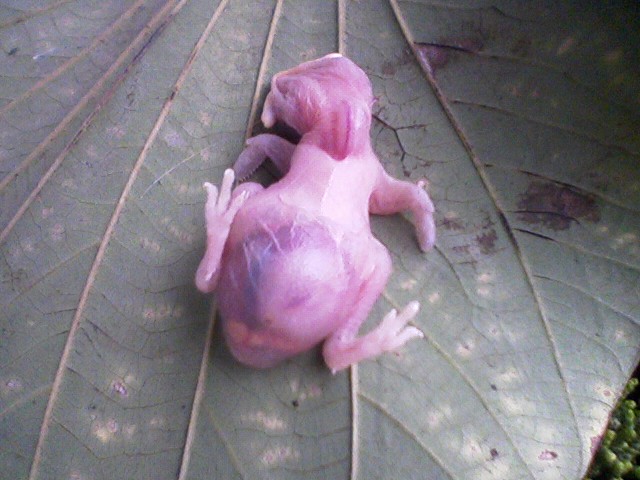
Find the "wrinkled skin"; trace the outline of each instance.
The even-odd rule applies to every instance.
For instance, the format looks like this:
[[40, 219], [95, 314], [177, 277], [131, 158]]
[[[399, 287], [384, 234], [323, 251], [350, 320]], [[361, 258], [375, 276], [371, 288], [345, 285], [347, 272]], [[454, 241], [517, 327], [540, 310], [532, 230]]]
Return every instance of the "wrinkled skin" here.
[[196, 274], [196, 285], [203, 292], [216, 291], [226, 340], [233, 354], [240, 362], [255, 367], [268, 367], [323, 342], [323, 354], [326, 364], [335, 372], [359, 361], [399, 348], [410, 339], [421, 337], [423, 332], [407, 324], [418, 312], [419, 302], [410, 302], [399, 314], [393, 309], [372, 332], [360, 337], [356, 334], [386, 284], [391, 271], [391, 259], [386, 249], [370, 232], [369, 213], [390, 214], [402, 211], [412, 211], [419, 246], [424, 252], [432, 247], [435, 239], [434, 208], [421, 182], [415, 184], [394, 179], [385, 172], [372, 149], [370, 141], [371, 108], [374, 100], [369, 80], [361, 69], [348, 59], [337, 54], [332, 54], [274, 75], [261, 118], [267, 129], [279, 121], [286, 123], [302, 135], [297, 146], [275, 135], [263, 134], [251, 138], [234, 166], [235, 174], [241, 177], [248, 175], [268, 157], [283, 175], [282, 179], [265, 189], [256, 183], [246, 182], [233, 189], [234, 170], [226, 170], [220, 189], [205, 183], [208, 196], [205, 208], [208, 247]]

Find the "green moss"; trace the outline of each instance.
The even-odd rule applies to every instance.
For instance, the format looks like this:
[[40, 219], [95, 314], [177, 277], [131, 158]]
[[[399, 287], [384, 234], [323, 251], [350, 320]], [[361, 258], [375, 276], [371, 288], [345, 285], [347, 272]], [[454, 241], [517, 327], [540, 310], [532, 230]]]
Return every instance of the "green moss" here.
[[639, 463], [640, 447], [640, 411], [636, 402], [628, 398], [637, 386], [639, 382], [637, 378], [632, 378], [627, 385], [621, 399], [613, 413], [607, 430], [587, 476], [584, 480], [640, 480], [640, 467]]

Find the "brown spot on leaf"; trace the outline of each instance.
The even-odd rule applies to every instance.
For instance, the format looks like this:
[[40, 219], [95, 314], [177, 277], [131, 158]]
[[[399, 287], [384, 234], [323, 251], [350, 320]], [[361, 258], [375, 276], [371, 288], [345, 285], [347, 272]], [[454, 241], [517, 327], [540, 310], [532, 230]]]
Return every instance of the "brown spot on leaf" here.
[[497, 233], [494, 227], [494, 223], [490, 216], [486, 215], [482, 223], [479, 227], [481, 231], [475, 237], [475, 242], [481, 254], [488, 255], [495, 253], [497, 251], [496, 244], [498, 237]]
[[497, 233], [495, 229], [491, 228], [490, 230], [484, 231], [480, 234], [475, 237], [477, 243], [479, 247], [482, 254], [487, 255], [495, 253], [496, 249], [495, 246], [498, 238]]
[[396, 72], [396, 67], [393, 63], [389, 61], [385, 61], [382, 65], [381, 70], [383, 74], [388, 75], [394, 75]]
[[441, 227], [447, 230], [458, 231], [460, 231], [464, 229], [464, 225], [462, 223], [459, 219], [452, 217], [447, 217], [446, 215], [441, 224]]
[[415, 47], [417, 52], [419, 61], [427, 71], [434, 73], [439, 69], [445, 67], [451, 59], [452, 55], [456, 52], [477, 53], [483, 48], [483, 41], [478, 37], [461, 37], [459, 38], [446, 38], [441, 41], [424, 43], [415, 43]]
[[582, 193], [567, 186], [550, 183], [532, 182], [527, 190], [522, 196], [518, 204], [519, 212], [519, 218], [523, 221], [530, 224], [541, 224], [553, 230], [567, 230], [573, 221], [584, 220], [595, 222], [600, 220], [599, 209], [595, 199], [592, 195]]
[[392, 60], [387, 60], [382, 63], [381, 68], [381, 72], [385, 75], [392, 76], [396, 73], [398, 68], [407, 64], [411, 62], [413, 57], [411, 50], [407, 47], [401, 51], [400, 55], [398, 55]]
[[545, 450], [540, 453], [539, 457], [539, 460], [547, 461], [554, 460], [558, 457], [558, 453], [554, 451], [546, 450]]
[[452, 249], [456, 254], [461, 255], [470, 255], [471, 251], [471, 249], [469, 245], [456, 245], [458, 246], [453, 246]]
[[420, 62], [427, 71], [434, 73], [441, 68], [447, 65], [449, 61], [450, 51], [448, 47], [432, 44], [416, 44], [416, 48]]
[[490, 451], [491, 458], [489, 459], [491, 460], [495, 460], [499, 455], [499, 453], [497, 449], [496, 448], [492, 448]]

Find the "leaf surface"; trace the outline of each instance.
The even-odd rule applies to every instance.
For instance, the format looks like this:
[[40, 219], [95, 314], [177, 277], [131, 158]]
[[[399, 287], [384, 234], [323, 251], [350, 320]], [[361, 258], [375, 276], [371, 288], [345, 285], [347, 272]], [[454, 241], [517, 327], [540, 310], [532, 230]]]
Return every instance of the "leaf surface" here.
[[[623, 2], [598, 9], [576, 2], [555, 3], [285, 0], [233, 1], [6, 2], [0, 9], [0, 249], [0, 456], [7, 478], [155, 478], [286, 478], [581, 479], [610, 413], [640, 354], [640, 171], [638, 21], [633, 7]], [[409, 221], [399, 216], [372, 219], [373, 230], [393, 254], [394, 274], [363, 330], [371, 328], [390, 310], [417, 298], [423, 306], [416, 321], [426, 338], [409, 343], [398, 355], [386, 355], [333, 377], [313, 351], [268, 371], [248, 370], [234, 362], [220, 338], [212, 303], [194, 290], [192, 277], [203, 250], [202, 181], [217, 182], [258, 126], [261, 104], [272, 74], [336, 50], [348, 55], [370, 75], [377, 100], [372, 131], [375, 148], [390, 174], [415, 181], [426, 176], [437, 210], [438, 242], [433, 252], [419, 253]]]

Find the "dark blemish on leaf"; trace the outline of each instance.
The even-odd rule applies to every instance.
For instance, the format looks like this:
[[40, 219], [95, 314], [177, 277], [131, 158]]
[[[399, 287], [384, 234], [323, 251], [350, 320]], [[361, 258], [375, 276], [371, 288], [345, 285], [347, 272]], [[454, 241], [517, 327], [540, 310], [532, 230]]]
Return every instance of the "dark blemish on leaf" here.
[[496, 385], [495, 384], [491, 384], [490, 387], [493, 391], [497, 391], [498, 390]]
[[461, 222], [461, 221], [455, 218], [445, 216], [441, 224], [441, 227], [447, 230], [456, 231], [460, 231], [464, 229], [464, 225]]
[[543, 450], [545, 451], [542, 451], [538, 458], [540, 459], [538, 460], [548, 461], [557, 459], [558, 455], [556, 452], [548, 450]]
[[491, 460], [495, 460], [499, 455], [499, 453], [497, 449], [496, 448], [492, 448], [490, 451], [491, 458], [489, 459]]
[[441, 68], [447, 65], [449, 61], [450, 53], [449, 49], [440, 45], [416, 43], [416, 49], [418, 54], [418, 58], [421, 64], [428, 72], [435, 73]]
[[456, 254], [463, 255], [470, 255], [471, 251], [470, 245], [460, 245], [452, 247], [452, 249]]
[[296, 408], [299, 406], [299, 401], [297, 399], [293, 399], [295, 400], [291, 400], [293, 401], [291, 402], [293, 407]]
[[452, 54], [456, 52], [476, 53], [483, 49], [483, 43], [481, 39], [477, 37], [463, 37], [461, 38], [454, 38], [444, 39], [438, 42], [419, 42], [414, 44], [417, 52], [419, 61], [426, 70], [434, 74], [440, 69], [446, 66], [452, 58]]
[[8, 56], [12, 56], [16, 54], [19, 50], [19, 48], [18, 47], [14, 47], [8, 51]]
[[475, 237], [475, 239], [479, 247], [482, 254], [487, 255], [495, 253], [496, 249], [495, 246], [498, 238], [497, 233], [492, 227], [491, 229], [480, 234]]
[[388, 61], [385, 61], [382, 65], [382, 66], [381, 70], [383, 74], [388, 75], [394, 75], [396, 71], [396, 69], [392, 62]]
[[599, 209], [593, 196], [585, 194], [567, 186], [556, 184], [537, 182], [532, 182], [525, 193], [521, 195], [521, 199], [518, 204], [519, 212], [519, 219], [529, 224], [541, 224], [553, 230], [567, 230], [574, 221], [583, 220], [598, 222], [600, 218]]
[[407, 47], [402, 50], [401, 54], [392, 60], [388, 60], [382, 63], [381, 68], [381, 72], [385, 75], [392, 76], [396, 73], [398, 68], [407, 64], [411, 62], [412, 58], [412, 54], [411, 50]]

